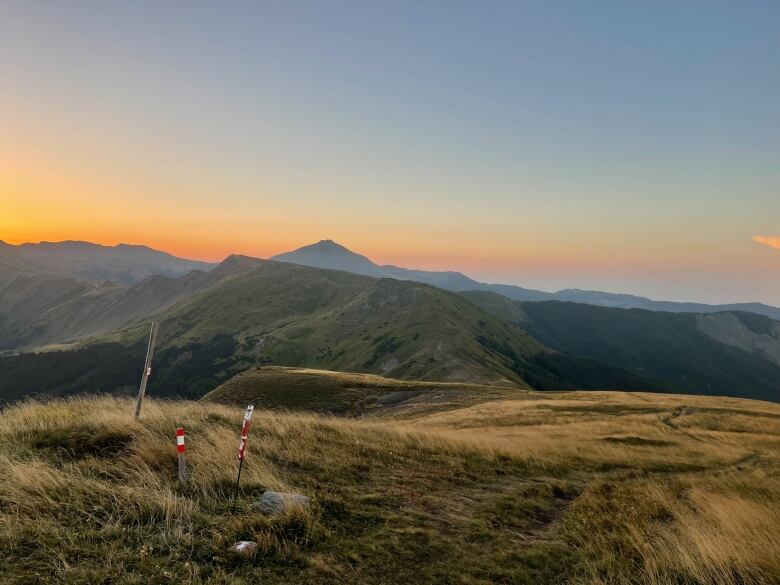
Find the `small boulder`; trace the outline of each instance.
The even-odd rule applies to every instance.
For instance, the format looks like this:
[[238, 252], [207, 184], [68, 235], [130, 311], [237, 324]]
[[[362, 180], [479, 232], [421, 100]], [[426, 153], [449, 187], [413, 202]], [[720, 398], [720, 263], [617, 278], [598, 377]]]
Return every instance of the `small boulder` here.
[[285, 493], [268, 490], [263, 493], [260, 499], [254, 502], [253, 507], [258, 510], [266, 514], [271, 515], [283, 513], [289, 505], [295, 505], [303, 507], [308, 507], [309, 503], [309, 497], [297, 494]]
[[253, 560], [257, 554], [258, 550], [258, 544], [252, 541], [238, 541], [231, 546], [229, 550], [235, 556], [244, 559]]

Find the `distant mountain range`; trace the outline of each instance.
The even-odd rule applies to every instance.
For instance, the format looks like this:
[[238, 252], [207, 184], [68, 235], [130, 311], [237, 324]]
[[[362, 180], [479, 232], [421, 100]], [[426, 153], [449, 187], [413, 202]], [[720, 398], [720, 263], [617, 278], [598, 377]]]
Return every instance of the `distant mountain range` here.
[[390, 265], [379, 265], [331, 240], [323, 240], [317, 243], [275, 256], [270, 259], [315, 267], [341, 270], [381, 278], [392, 278], [425, 283], [451, 291], [491, 291], [518, 301], [565, 301], [617, 308], [640, 308], [654, 311], [704, 313], [713, 313], [723, 311], [745, 311], [780, 320], [780, 308], [774, 307], [757, 302], [715, 305], [687, 302], [655, 301], [648, 298], [633, 295], [573, 289], [567, 289], [552, 293], [524, 288], [519, 286], [478, 282], [459, 272], [412, 270]]
[[35, 393], [63, 393], [119, 389], [136, 385], [150, 320], [161, 321], [151, 392], [157, 395], [199, 397], [237, 373], [259, 365], [303, 366], [330, 370], [375, 373], [401, 379], [513, 384], [521, 388], [650, 390], [729, 395], [780, 400], [780, 323], [762, 316], [735, 312], [696, 315], [596, 307], [572, 302], [519, 302], [485, 290], [457, 293], [408, 280], [380, 278], [233, 255], [210, 271], [194, 271], [178, 277], [155, 275], [127, 287], [108, 283], [97, 285], [71, 279], [20, 277], [0, 287], [0, 349], [12, 354], [0, 359], [0, 402]]
[[[456, 271], [429, 271], [408, 269], [391, 265], [379, 265], [331, 240], [323, 240], [317, 243], [274, 256], [271, 260], [334, 270], [339, 270], [376, 278], [390, 278], [418, 282], [457, 292], [470, 291], [491, 291], [518, 301], [565, 301], [617, 308], [640, 308], [655, 311], [700, 313], [713, 313], [723, 311], [740, 311], [749, 312], [780, 320], [780, 309], [757, 302], [715, 305], [687, 302], [657, 301], [634, 295], [572, 289], [548, 292], [511, 285], [482, 283]], [[134, 285], [151, 276], [177, 277], [194, 270], [209, 271], [218, 264], [183, 259], [145, 246], [123, 244], [107, 246], [80, 241], [44, 242], [33, 244], [10, 245], [0, 240], [0, 286], [21, 277], [43, 278], [48, 280], [73, 279], [96, 285], [109, 281], [121, 286]]]
[[[191, 263], [151, 250], [120, 246], [112, 248], [74, 243], [53, 246], [61, 266], [52, 260], [23, 263], [11, 253], [15, 274], [4, 270], [0, 283], [0, 367], [0, 403], [28, 395], [121, 390], [137, 386], [150, 321], [162, 322], [150, 391], [157, 395], [199, 397], [237, 373], [261, 365], [299, 366], [330, 370], [375, 373], [399, 379], [513, 384], [521, 388], [645, 390], [713, 394], [780, 401], [780, 323], [765, 316], [739, 311], [688, 313], [616, 308], [561, 301], [518, 301], [484, 288], [525, 291], [519, 287], [481, 284], [457, 273], [423, 272], [378, 265], [328, 240], [270, 261], [232, 255], [218, 265]], [[448, 291], [443, 283], [466, 289], [461, 292]]]
[[13, 245], [0, 241], [0, 282], [22, 277], [41, 277], [49, 279], [71, 278], [92, 283], [99, 283], [106, 280], [123, 285], [133, 284], [153, 275], [179, 276], [196, 269], [207, 270], [216, 266], [208, 263], [183, 259], [145, 246], [122, 244], [111, 247], [81, 241], [47, 242]]

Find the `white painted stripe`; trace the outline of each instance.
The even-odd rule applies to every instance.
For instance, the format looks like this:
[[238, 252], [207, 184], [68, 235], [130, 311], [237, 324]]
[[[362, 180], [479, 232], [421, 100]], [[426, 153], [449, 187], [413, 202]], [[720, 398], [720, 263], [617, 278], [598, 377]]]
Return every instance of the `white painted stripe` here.
[[178, 436], [176, 437], [177, 441], [177, 445], [184, 445], [185, 439], [185, 437], [183, 436]]

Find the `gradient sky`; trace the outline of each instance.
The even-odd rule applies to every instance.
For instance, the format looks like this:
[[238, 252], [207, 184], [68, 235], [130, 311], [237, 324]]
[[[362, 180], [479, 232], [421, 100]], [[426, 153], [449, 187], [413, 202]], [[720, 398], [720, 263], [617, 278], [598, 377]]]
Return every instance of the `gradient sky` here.
[[263, 257], [329, 237], [378, 261], [418, 268], [460, 270], [480, 279], [546, 289], [574, 287], [636, 293], [660, 299], [718, 302], [759, 300], [780, 306], [780, 2], [657, 1], [485, 2], [33, 2], [0, 2], [0, 239], [10, 242], [81, 239], [105, 243], [143, 243], [189, 257], [220, 259], [233, 251]]

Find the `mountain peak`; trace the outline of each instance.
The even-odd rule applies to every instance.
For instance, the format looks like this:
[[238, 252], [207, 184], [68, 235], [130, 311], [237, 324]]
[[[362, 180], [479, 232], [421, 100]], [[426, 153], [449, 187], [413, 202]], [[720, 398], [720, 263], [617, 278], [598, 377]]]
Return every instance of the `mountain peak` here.
[[354, 252], [342, 245], [331, 239], [324, 239], [312, 244], [306, 245], [289, 252], [275, 256], [271, 259], [275, 259], [281, 256], [284, 256], [314, 252], [315, 253], [337, 253], [362, 258], [367, 262], [374, 264], [368, 258]]
[[245, 255], [237, 254], [229, 254], [220, 264], [220, 266], [227, 266], [229, 267], [234, 266], [249, 265], [251, 264], [258, 265], [265, 261], [260, 259]]
[[338, 252], [352, 254], [356, 254], [344, 246], [331, 239], [324, 239], [312, 244], [295, 250], [313, 249], [332, 252]]
[[340, 270], [368, 276], [382, 277], [382, 270], [368, 258], [352, 251], [331, 239], [324, 239], [312, 244], [304, 246], [293, 251], [273, 256], [271, 260], [328, 269]]

